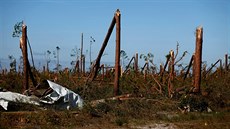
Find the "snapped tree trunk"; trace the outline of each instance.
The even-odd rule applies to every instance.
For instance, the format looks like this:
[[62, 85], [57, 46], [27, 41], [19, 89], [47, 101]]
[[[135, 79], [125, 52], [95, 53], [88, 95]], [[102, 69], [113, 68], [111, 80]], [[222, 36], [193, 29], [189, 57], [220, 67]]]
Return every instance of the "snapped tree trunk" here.
[[22, 27], [22, 35], [20, 43], [21, 51], [22, 49], [23, 59], [23, 69], [24, 77], [23, 81], [24, 89], [25, 90], [29, 89], [29, 82], [28, 77], [29, 79], [28, 72], [28, 61], [27, 46], [27, 27], [28, 26], [24, 25]]
[[201, 72], [202, 56], [202, 51], [203, 35], [203, 29], [202, 27], [198, 27], [196, 30], [196, 45], [195, 54], [195, 58], [194, 62], [195, 61], [194, 82], [194, 91], [195, 93], [199, 93], [200, 92], [201, 78]]
[[23, 70], [24, 76], [23, 83], [24, 87], [23, 87], [24, 89], [22, 90], [28, 90], [29, 88], [29, 77], [31, 78], [33, 85], [33, 86], [37, 86], [37, 82], [33, 75], [32, 70], [31, 72], [31, 67], [28, 59], [27, 46], [27, 27], [28, 26], [24, 25], [22, 27], [22, 36], [20, 42], [20, 47], [22, 51], [23, 57]]
[[116, 20], [114, 16], [113, 18], [109, 28], [106, 36], [103, 43], [98, 55], [94, 65], [92, 68], [92, 70], [90, 74], [88, 80], [87, 78], [87, 83], [89, 79], [90, 82], [91, 81], [92, 81], [96, 78], [98, 70], [100, 66], [100, 61], [104, 51], [107, 45], [109, 39], [111, 35], [116, 22]]
[[168, 83], [168, 94], [170, 98], [173, 90], [174, 73], [174, 67], [175, 59], [174, 52], [172, 49], [170, 52], [170, 60], [169, 64], [170, 62], [169, 69], [170, 67], [169, 71], [170, 73]]
[[115, 72], [114, 87], [114, 96], [117, 96], [119, 92], [119, 85], [120, 69], [120, 21], [121, 15], [119, 10], [117, 10], [114, 17], [115, 17], [116, 21], [116, 45], [115, 60]]

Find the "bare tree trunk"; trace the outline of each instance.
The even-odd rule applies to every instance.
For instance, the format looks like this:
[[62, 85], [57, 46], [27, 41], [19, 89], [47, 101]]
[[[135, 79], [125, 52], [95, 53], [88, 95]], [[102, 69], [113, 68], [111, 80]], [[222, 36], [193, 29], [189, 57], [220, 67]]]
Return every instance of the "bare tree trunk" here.
[[135, 73], [138, 73], [138, 54], [137, 52], [135, 56], [135, 60], [134, 63], [135, 61], [134, 65], [134, 69]]
[[222, 60], [220, 58], [220, 76], [222, 76], [223, 68], [222, 64]]
[[23, 57], [23, 68], [24, 78], [23, 82], [24, 88], [23, 90], [25, 90], [29, 89], [29, 77], [31, 78], [33, 85], [33, 86], [37, 86], [37, 82], [33, 75], [32, 70], [31, 72], [31, 67], [28, 59], [27, 46], [27, 27], [28, 26], [24, 25], [22, 27], [22, 36], [20, 40], [20, 47], [22, 51]]
[[85, 73], [85, 56], [83, 54], [82, 66], [83, 66], [82, 68], [83, 76]]
[[[193, 72], [192, 72], [192, 77], [194, 78], [192, 79], [192, 85], [195, 86], [195, 72], [196, 70], [195, 70], [196, 68], [195, 69], [196, 65], [195, 64], [196, 64], [196, 60], [195, 60], [195, 53], [194, 53], [194, 59], [193, 59], [194, 61], [193, 61], [193, 67], [192, 70]], [[206, 69], [206, 68], [205, 68]], [[206, 70], [205, 70], [206, 71]]]
[[106, 36], [103, 43], [98, 55], [98, 56], [94, 65], [92, 68], [92, 70], [90, 74], [88, 80], [87, 78], [87, 83], [89, 78], [91, 82], [92, 81], [96, 78], [98, 70], [100, 66], [100, 61], [104, 51], [107, 45], [108, 41], [110, 37], [116, 22], [116, 20], [114, 16], [113, 18], [109, 28]]
[[206, 73], [205, 71], [204, 78], [206, 78], [207, 74], [211, 72], [212, 68], [214, 68], [218, 63], [219, 61], [221, 63], [222, 62], [220, 58], [219, 60], [218, 60], [213, 64], [211, 66], [207, 71]]
[[228, 54], [225, 54], [225, 70], [228, 71]]
[[167, 59], [162, 72], [161, 75], [160, 83], [161, 82], [163, 82], [163, 78], [165, 70], [168, 64], [170, 57], [167, 57]]
[[170, 65], [171, 69], [170, 73], [171, 81], [175, 80], [174, 79], [174, 74], [175, 72], [174, 67], [175, 59], [174, 55], [174, 51], [173, 50], [169, 53], [171, 54], [171, 58]]
[[195, 66], [194, 85], [195, 89], [194, 90], [195, 93], [199, 93], [200, 92], [201, 78], [201, 71], [202, 55], [202, 51], [203, 35], [203, 29], [202, 27], [198, 27], [196, 30], [196, 42], [195, 57]]
[[120, 33], [121, 35], [120, 30], [120, 21], [121, 15], [119, 10], [117, 10], [115, 14], [116, 24], [116, 47], [115, 62], [115, 72], [114, 87], [114, 96], [117, 96], [119, 92], [119, 85], [120, 69], [120, 36], [121, 38]]
[[33, 56], [32, 48], [29, 41], [28, 37], [27, 35], [27, 39], [30, 51], [32, 62], [34, 70], [35, 68], [35, 66]]
[[[31, 67], [28, 59], [27, 61], [28, 73], [30, 78], [32, 82], [34, 87], [38, 86], [37, 85], [37, 82], [33, 75], [32, 70], [31, 72]], [[36, 69], [34, 68], [33, 68], [34, 70]]]
[[79, 72], [79, 60], [77, 60], [75, 66], [74, 70], [75, 68], [74, 72], [75, 70], [78, 74]]
[[83, 32], [81, 35], [81, 49], [80, 62], [80, 72], [83, 72]]
[[126, 65], [125, 69], [123, 73], [127, 73], [127, 72], [129, 69], [131, 63], [134, 59], [134, 64], [135, 62], [135, 57], [132, 57], [132, 58], [129, 62], [127, 66]]
[[28, 77], [29, 79], [28, 72], [28, 61], [27, 46], [27, 27], [28, 26], [24, 25], [22, 27], [22, 39], [20, 44], [21, 50], [22, 48], [23, 58], [23, 66], [24, 64], [23, 69], [24, 77], [23, 81], [24, 89], [25, 90], [29, 89], [29, 82]]
[[170, 52], [170, 63], [169, 68], [170, 66], [170, 71], [168, 72], [170, 72], [169, 76], [168, 87], [168, 94], [170, 98], [173, 90], [173, 83], [172, 83], [174, 80], [174, 65], [175, 61], [174, 52], [172, 49]]
[[187, 76], [188, 75], [193, 62], [194, 58], [194, 54], [193, 54], [190, 60], [188, 68], [184, 76], [183, 80], [185, 80]]

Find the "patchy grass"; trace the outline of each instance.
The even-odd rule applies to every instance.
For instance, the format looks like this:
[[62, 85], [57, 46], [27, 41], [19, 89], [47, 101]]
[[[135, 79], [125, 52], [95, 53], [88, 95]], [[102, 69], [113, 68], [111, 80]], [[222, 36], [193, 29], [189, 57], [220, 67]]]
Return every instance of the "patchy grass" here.
[[[95, 81], [85, 86], [85, 81], [86, 77], [62, 73], [55, 75], [55, 73], [38, 73], [37, 80], [49, 79], [51, 80], [57, 76], [58, 76], [57, 83], [67, 87], [79, 94], [85, 100], [85, 107], [81, 110], [77, 109], [70, 111], [45, 110], [41, 108], [34, 107], [30, 105], [25, 106], [21, 105], [13, 111], [0, 111], [0, 128], [32, 128], [36, 126], [38, 128], [105, 128], [136, 128], [142, 125], [151, 125], [154, 123], [165, 123], [169, 125], [173, 124], [178, 128], [192, 128], [201, 129], [206, 128], [210, 129], [215, 128], [230, 128], [230, 100], [230, 72], [220, 75], [209, 75], [207, 79], [202, 81], [201, 90], [207, 92], [207, 95], [196, 95], [184, 94], [175, 98], [169, 98], [167, 94], [167, 83], [161, 83], [162, 89], [162, 93], [155, 89], [160, 87], [159, 86], [151, 75], [144, 78], [142, 74], [137, 75], [133, 74], [122, 76], [120, 80], [120, 94], [132, 94], [132, 96], [125, 100], [113, 100], [107, 99], [113, 97], [113, 78], [107, 78], [103, 81]], [[22, 78], [20, 74], [13, 74], [1, 75], [0, 86], [10, 91], [21, 92], [22, 86]], [[191, 78], [187, 79], [185, 82], [181, 81], [181, 77], [177, 76], [173, 84], [175, 88], [191, 84]], [[177, 108], [185, 106], [188, 104], [198, 111], [183, 113]], [[93, 106], [90, 102], [98, 99], [104, 99], [105, 101]], [[212, 109], [211, 114], [201, 108], [204, 104]], [[159, 80], [159, 76], [155, 76], [155, 79]]]

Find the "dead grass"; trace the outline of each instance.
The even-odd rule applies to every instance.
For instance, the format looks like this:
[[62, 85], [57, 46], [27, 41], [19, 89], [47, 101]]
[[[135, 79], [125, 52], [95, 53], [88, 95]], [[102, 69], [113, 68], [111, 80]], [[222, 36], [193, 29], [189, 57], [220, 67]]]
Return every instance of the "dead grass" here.
[[[208, 129], [217, 128], [230, 128], [230, 116], [229, 112], [230, 106], [230, 72], [220, 75], [209, 75], [207, 79], [202, 81], [202, 85], [201, 89], [208, 92], [207, 96], [197, 96], [194, 98], [184, 99], [185, 94], [172, 99], [167, 96], [167, 84], [162, 84], [162, 93], [159, 93], [156, 89], [158, 85], [151, 76], [147, 76], [146, 80], [142, 75], [136, 75], [132, 74], [123, 76], [120, 80], [120, 94], [132, 94], [133, 99], [119, 100], [109, 100], [107, 99], [113, 97], [113, 87], [111, 79], [105, 79], [105, 81], [95, 81], [86, 86], [85, 83], [84, 78], [76, 75], [72, 76], [62, 73], [58, 75], [58, 83], [69, 88], [82, 96], [85, 102], [84, 110], [61, 111], [31, 107], [27, 107], [21, 106], [21, 108], [13, 112], [9, 111], [6, 112], [2, 110], [0, 112], [0, 128], [81, 128], [134, 128], [140, 125], [152, 125], [152, 123], [171, 123], [180, 128], [210, 128]], [[1, 79], [0, 86], [11, 91], [21, 92], [21, 88], [22, 80], [20, 75], [16, 74], [2, 75], [0, 73]], [[207, 103], [209, 107], [214, 111], [208, 114], [206, 111], [200, 112], [191, 112], [183, 114], [178, 110], [178, 106], [188, 103], [195, 106], [199, 101]], [[191, 83], [191, 78], [184, 82], [183, 83], [179, 77], [174, 82], [174, 87], [180, 87]], [[39, 73], [38, 80], [48, 79], [52, 80], [54, 76], [53, 74], [50, 75]], [[91, 105], [90, 102], [98, 99], [106, 99], [105, 101], [94, 106]], [[156, 80], [160, 80], [157, 76]]]

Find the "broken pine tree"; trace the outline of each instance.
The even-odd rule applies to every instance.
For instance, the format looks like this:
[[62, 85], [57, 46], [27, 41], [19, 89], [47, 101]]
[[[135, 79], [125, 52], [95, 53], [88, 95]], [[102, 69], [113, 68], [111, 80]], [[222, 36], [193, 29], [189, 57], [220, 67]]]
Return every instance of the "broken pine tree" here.
[[203, 27], [199, 26], [198, 28], [197, 26], [196, 33], [196, 44], [195, 53], [194, 64], [196, 64], [192, 67], [194, 67], [194, 91], [192, 92], [198, 93], [200, 92], [201, 78], [201, 71], [202, 55], [202, 51], [203, 35]]
[[117, 11], [115, 13], [109, 28], [106, 36], [103, 43], [98, 55], [98, 56], [93, 67], [92, 66], [92, 70], [86, 82], [88, 85], [88, 83], [93, 81], [96, 77], [99, 69], [100, 67], [100, 61], [104, 51], [108, 43], [108, 41], [112, 33], [114, 27], [116, 24], [116, 43], [115, 60], [115, 71], [114, 88], [114, 94], [115, 96], [118, 95], [119, 90], [119, 86], [120, 68], [120, 19], [121, 15], [119, 9], [117, 9]]

